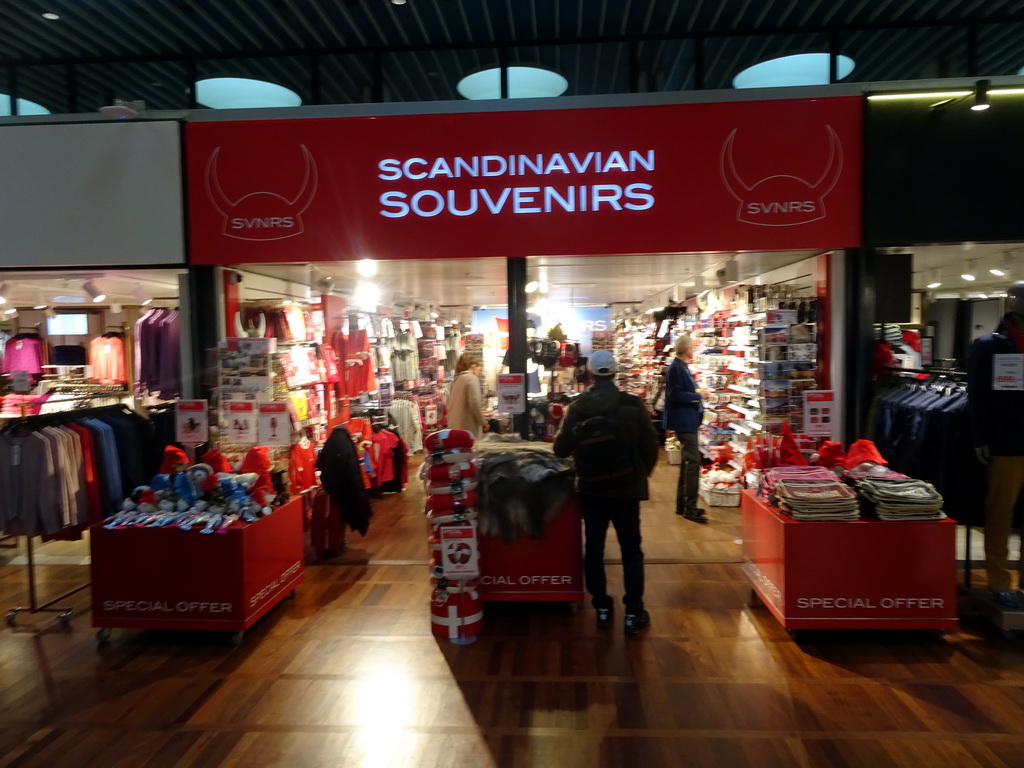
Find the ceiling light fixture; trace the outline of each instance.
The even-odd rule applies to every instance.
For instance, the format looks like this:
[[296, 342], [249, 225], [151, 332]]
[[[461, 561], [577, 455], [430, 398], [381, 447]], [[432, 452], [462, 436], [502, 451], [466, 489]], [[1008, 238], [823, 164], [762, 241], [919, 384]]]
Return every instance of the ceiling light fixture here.
[[975, 281], [977, 277], [973, 274], [974, 272], [974, 261], [968, 261], [967, 264], [966, 272], [961, 275], [962, 279], [969, 281]]
[[109, 310], [111, 314], [121, 314], [123, 310], [122, 304], [114, 302], [110, 304]]
[[47, 308], [48, 304], [44, 298], [41, 291], [37, 291], [36, 296], [36, 302], [32, 309], [39, 310], [43, 310]]
[[45, 318], [52, 319], [56, 317], [56, 313], [53, 308], [49, 307], [43, 311]]
[[148, 296], [140, 284], [138, 284], [132, 289], [132, 293], [141, 306], [145, 306], [152, 302], [152, 298]]
[[538, 289], [539, 285], [538, 281], [533, 280], [527, 283], [524, 289], [526, 293], [533, 293]]
[[992, 274], [996, 276], [1001, 277], [1005, 276], [1005, 272], [1001, 269], [997, 268], [993, 268], [988, 271]]
[[[47, 115], [51, 114], [50, 110], [37, 103], [20, 98], [16, 100], [18, 116]], [[4, 93], [0, 93], [0, 116], [11, 116], [13, 115], [10, 95]]]
[[357, 265], [357, 271], [360, 276], [367, 277], [372, 277], [376, 275], [378, 270], [377, 262], [373, 259], [369, 258], [358, 260]]
[[93, 280], [87, 280], [82, 287], [85, 292], [92, 298], [93, 303], [98, 303], [102, 301], [106, 298], [106, 294], [99, 288]]
[[390, 0], [392, 5], [405, 5], [407, 0]]
[[[556, 97], [561, 95], [569, 88], [567, 79], [556, 72], [538, 67], [520, 65], [507, 67], [508, 81], [508, 98], [523, 98]], [[470, 74], [462, 78], [456, 86], [459, 94], [469, 100], [500, 99], [501, 71], [499, 66]]]
[[12, 318], [17, 317], [19, 313], [17, 309], [13, 307], [4, 310], [4, 314]]
[[197, 81], [195, 86], [196, 100], [200, 106], [216, 109], [286, 107], [300, 107], [303, 101], [298, 94], [290, 89], [275, 83], [247, 78], [229, 77], [207, 78]]
[[987, 79], [977, 80], [974, 92], [974, 102], [970, 108], [974, 111], [981, 111], [986, 110], [990, 107], [988, 95], [988, 88], [991, 82]]
[[[743, 70], [733, 78], [733, 87], [738, 89], [745, 88], [784, 87], [816, 85], [828, 85], [830, 81], [830, 53], [805, 53], [784, 56], [758, 63]], [[856, 66], [853, 59], [847, 56], [837, 55], [836, 74], [837, 80], [841, 80], [851, 74]]]
[[105, 116], [111, 118], [121, 120], [132, 120], [140, 118], [145, 112], [145, 101], [128, 101], [119, 99], [115, 99], [114, 104], [99, 107], [98, 111]]
[[927, 288], [932, 289], [937, 288], [941, 286], [941, 278], [940, 269], [936, 268], [931, 270], [930, 277], [931, 281], [927, 284]]
[[42, 18], [53, 21], [59, 20], [61, 18], [59, 14], [52, 12], [43, 12], [41, 14]]
[[6, 304], [8, 295], [11, 289], [10, 283], [5, 282], [0, 282], [0, 305]]

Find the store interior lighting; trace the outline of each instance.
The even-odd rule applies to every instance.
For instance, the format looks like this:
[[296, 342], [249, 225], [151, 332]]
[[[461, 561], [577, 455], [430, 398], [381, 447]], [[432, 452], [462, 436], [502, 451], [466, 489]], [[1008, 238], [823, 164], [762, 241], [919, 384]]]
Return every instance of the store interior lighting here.
[[961, 276], [963, 280], [968, 281], [975, 281], [976, 277], [974, 274], [974, 262], [968, 260], [966, 270]]
[[[51, 114], [50, 110], [37, 103], [20, 98], [16, 100], [18, 116], [47, 115]], [[0, 93], [0, 117], [9, 116], [13, 115], [11, 98], [8, 94]]]
[[[733, 78], [733, 88], [745, 88], [786, 87], [816, 85], [828, 85], [830, 81], [830, 55], [826, 53], [804, 53], [784, 56], [759, 63], [745, 69]], [[855, 64], [852, 58], [842, 55], [837, 56], [836, 73], [837, 80], [842, 80], [853, 72]]]
[[56, 314], [55, 310], [51, 307], [47, 307], [43, 312], [45, 317], [49, 319], [55, 318]]
[[119, 303], [111, 303], [109, 309], [110, 313], [118, 315], [122, 313], [123, 309], [122, 305]]
[[970, 108], [974, 111], [983, 111], [989, 108], [988, 88], [991, 82], [985, 78], [976, 82], [974, 94], [974, 102]]
[[377, 262], [373, 259], [368, 258], [357, 261], [357, 271], [360, 276], [367, 277], [372, 277], [376, 275], [378, 270]]
[[44, 298], [42, 291], [37, 291], [36, 296], [36, 302], [33, 307], [33, 309], [38, 310], [43, 310], [47, 308], [48, 304]]
[[941, 282], [940, 270], [936, 268], [931, 271], [931, 279], [927, 286], [930, 289], [932, 289], [940, 287], [942, 283]]
[[196, 100], [199, 105], [207, 108], [222, 109], [285, 107], [300, 107], [303, 101], [297, 93], [283, 86], [270, 82], [247, 78], [229, 77], [219, 77], [200, 80], [196, 82]]
[[9, 319], [18, 317], [19, 314], [16, 308], [11, 307], [5, 310], [4, 309], [4, 313], [7, 317]]
[[400, 6], [406, 4], [406, 0], [391, 0], [391, 4]]
[[[517, 65], [508, 67], [508, 98], [536, 98], [561, 96], [568, 88], [568, 80], [556, 72], [538, 67]], [[468, 100], [498, 99], [501, 97], [501, 67], [494, 67], [473, 73], [462, 78], [456, 87], [459, 94]]]
[[106, 294], [99, 288], [93, 280], [88, 280], [83, 284], [82, 288], [91, 298], [94, 304], [101, 302], [106, 299]]
[[6, 304], [8, 295], [10, 291], [10, 284], [6, 282], [0, 282], [0, 305]]
[[524, 289], [526, 293], [533, 293], [538, 289], [539, 285], [538, 281], [533, 280], [527, 283]]
[[132, 288], [132, 293], [141, 306], [145, 306], [152, 302], [152, 298], [147, 295], [145, 291], [140, 284]]

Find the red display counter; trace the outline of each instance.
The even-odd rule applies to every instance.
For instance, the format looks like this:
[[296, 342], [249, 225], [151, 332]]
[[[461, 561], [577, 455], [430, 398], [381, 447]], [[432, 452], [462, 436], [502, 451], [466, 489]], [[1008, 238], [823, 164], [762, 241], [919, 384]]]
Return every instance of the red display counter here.
[[303, 503], [298, 497], [253, 523], [235, 525], [223, 533], [201, 534], [198, 529], [152, 528], [109, 530], [97, 525], [90, 532], [93, 625], [100, 628], [99, 641], [106, 641], [110, 628], [217, 630], [234, 632], [233, 641], [240, 641], [243, 633], [302, 582], [304, 572]]
[[894, 522], [868, 519], [853, 521], [797, 521], [760, 501], [752, 490], [742, 492], [743, 569], [760, 599], [785, 629], [954, 629], [957, 625], [955, 522], [951, 520]]
[[578, 502], [574, 497], [561, 513], [547, 524], [544, 539], [534, 539], [523, 535], [509, 543], [497, 536], [480, 536], [480, 590], [483, 601], [566, 601], [575, 606], [583, 600], [582, 538], [581, 517]]

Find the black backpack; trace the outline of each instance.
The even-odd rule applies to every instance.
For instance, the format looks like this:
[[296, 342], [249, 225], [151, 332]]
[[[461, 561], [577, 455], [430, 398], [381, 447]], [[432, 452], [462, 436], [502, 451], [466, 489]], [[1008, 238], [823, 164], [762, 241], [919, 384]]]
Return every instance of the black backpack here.
[[635, 447], [624, 435], [615, 413], [619, 406], [625, 404], [622, 394], [611, 411], [586, 418], [575, 426], [573, 431], [576, 441], [573, 457], [580, 485], [591, 490], [602, 486], [613, 487], [619, 482], [631, 476], [637, 471], [638, 461]]

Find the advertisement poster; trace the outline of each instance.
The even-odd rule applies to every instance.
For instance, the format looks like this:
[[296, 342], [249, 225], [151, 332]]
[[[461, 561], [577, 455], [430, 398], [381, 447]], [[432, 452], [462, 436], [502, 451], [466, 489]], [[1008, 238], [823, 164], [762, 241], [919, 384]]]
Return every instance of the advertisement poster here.
[[259, 403], [258, 426], [259, 444], [267, 446], [288, 446], [291, 442], [291, 425], [288, 410], [288, 404], [284, 402]]
[[176, 441], [187, 445], [204, 443], [209, 440], [208, 400], [179, 400], [176, 404]]
[[246, 445], [256, 445], [256, 403], [252, 401], [228, 401], [226, 405], [226, 426], [224, 433], [229, 444]]
[[526, 398], [525, 391], [525, 374], [516, 373], [512, 374], [498, 374], [497, 381], [498, 409], [500, 413], [519, 414], [525, 413]]
[[820, 436], [832, 436], [834, 428], [836, 416], [834, 392], [822, 390], [809, 390], [804, 393], [804, 434]]
[[463, 525], [446, 525], [440, 527], [441, 551], [444, 573], [445, 578], [452, 579], [474, 578], [479, 576], [478, 551], [476, 521]]

